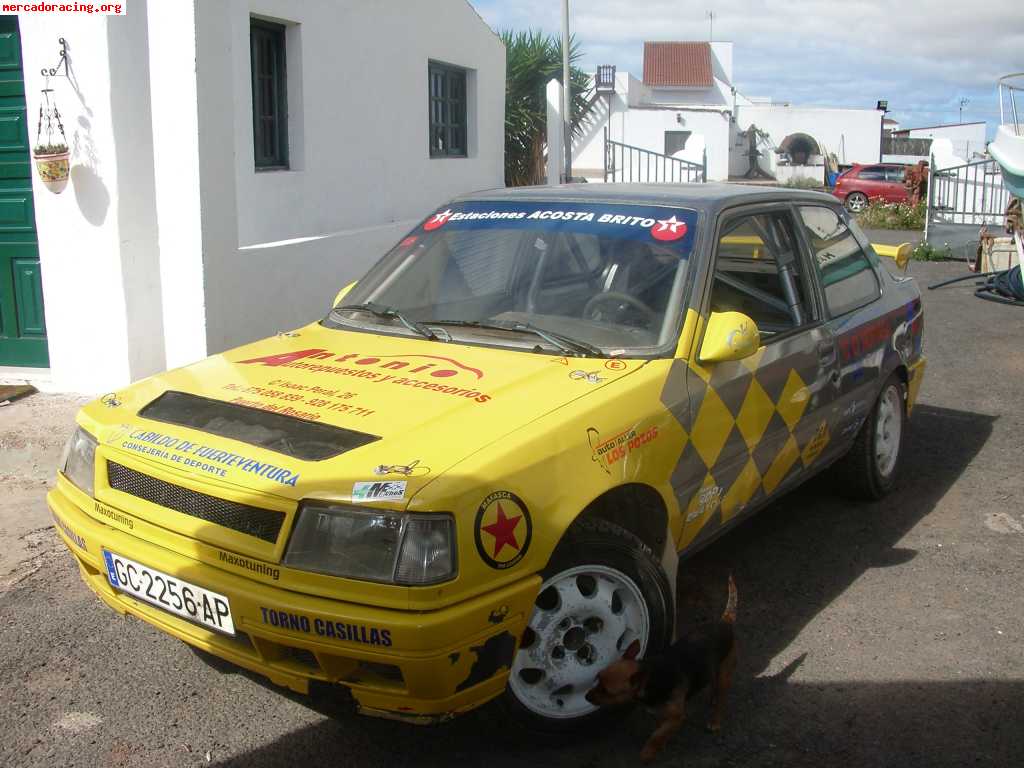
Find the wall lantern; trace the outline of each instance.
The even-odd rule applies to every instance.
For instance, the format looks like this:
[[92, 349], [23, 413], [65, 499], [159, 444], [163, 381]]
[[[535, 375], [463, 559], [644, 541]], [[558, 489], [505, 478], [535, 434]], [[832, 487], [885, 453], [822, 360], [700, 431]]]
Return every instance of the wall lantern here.
[[56, 100], [51, 98], [53, 91], [49, 86], [49, 78], [56, 75], [63, 66], [65, 78], [68, 74], [67, 44], [64, 38], [59, 38], [61, 48], [59, 61], [53, 69], [43, 68], [40, 73], [46, 78], [46, 86], [41, 92], [43, 97], [40, 104], [36, 143], [33, 151], [37, 172], [43, 184], [52, 192], [58, 194], [63, 191], [68, 182], [70, 165], [67, 141]]

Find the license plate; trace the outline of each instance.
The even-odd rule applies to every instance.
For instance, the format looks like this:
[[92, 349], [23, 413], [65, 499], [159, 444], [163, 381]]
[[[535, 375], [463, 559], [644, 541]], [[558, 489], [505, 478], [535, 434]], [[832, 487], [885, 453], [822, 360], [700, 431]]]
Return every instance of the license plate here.
[[103, 550], [110, 585], [117, 589], [165, 610], [220, 632], [234, 635], [235, 631], [227, 597], [174, 577], [109, 551]]

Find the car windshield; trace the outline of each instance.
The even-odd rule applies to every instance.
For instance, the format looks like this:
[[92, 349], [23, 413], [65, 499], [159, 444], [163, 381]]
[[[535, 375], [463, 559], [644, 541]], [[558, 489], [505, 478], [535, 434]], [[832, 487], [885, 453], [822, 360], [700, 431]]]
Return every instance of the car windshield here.
[[579, 355], [644, 355], [676, 341], [686, 268], [695, 241], [697, 214], [689, 209], [621, 204], [592, 204], [561, 202], [472, 202], [451, 205], [426, 219], [367, 273], [324, 321], [325, 326], [422, 336], [437, 341], [451, 341]]

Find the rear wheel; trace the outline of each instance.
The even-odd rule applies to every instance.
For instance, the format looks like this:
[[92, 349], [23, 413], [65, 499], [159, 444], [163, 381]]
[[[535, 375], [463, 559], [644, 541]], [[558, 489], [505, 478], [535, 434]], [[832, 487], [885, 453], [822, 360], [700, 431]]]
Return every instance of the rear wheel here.
[[849, 453], [837, 465], [844, 491], [856, 498], [875, 500], [882, 498], [894, 487], [898, 474], [905, 434], [906, 418], [906, 387], [897, 375], [893, 375], [886, 382], [871, 412], [859, 432]]
[[865, 209], [868, 204], [868, 199], [866, 195], [860, 192], [853, 192], [848, 194], [845, 201], [845, 205], [850, 212], [856, 213]]
[[601, 520], [585, 520], [574, 523], [552, 557], [519, 650], [515, 657], [503, 703], [522, 724], [542, 730], [561, 731], [582, 727], [601, 714], [584, 696], [595, 685], [597, 673], [619, 658], [634, 640], [640, 641], [641, 654], [659, 651], [671, 639], [671, 593], [664, 572], [648, 546], [623, 528]]

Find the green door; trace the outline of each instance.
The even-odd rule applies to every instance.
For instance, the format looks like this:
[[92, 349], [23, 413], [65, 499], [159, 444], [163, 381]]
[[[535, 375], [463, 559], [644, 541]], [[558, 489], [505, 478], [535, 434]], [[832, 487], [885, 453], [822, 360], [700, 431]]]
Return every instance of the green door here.
[[0, 16], [0, 366], [47, 367], [48, 358], [39, 255], [35, 225], [31, 178], [32, 168], [17, 16]]

